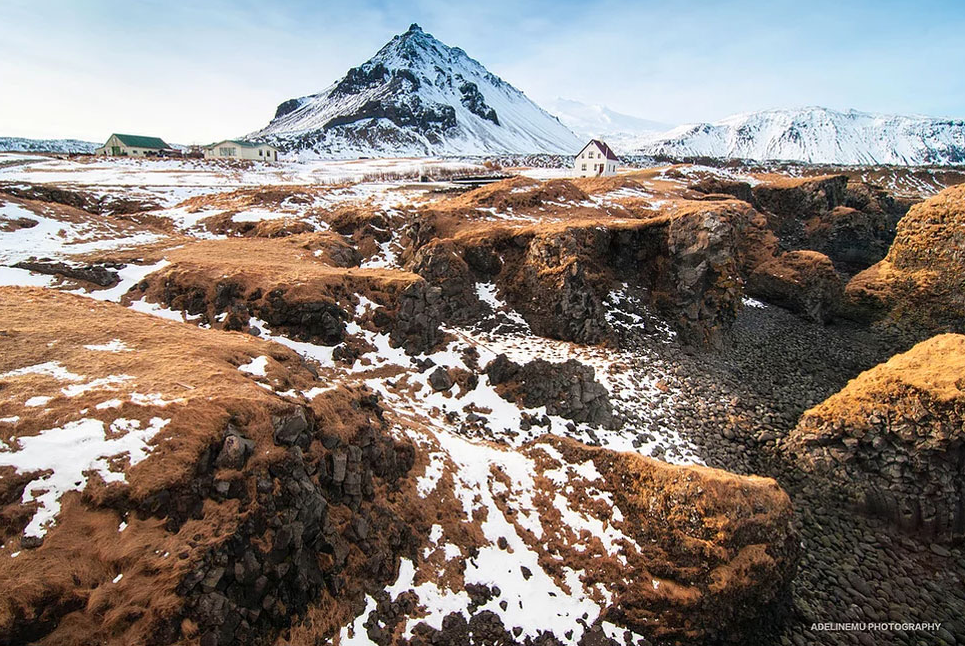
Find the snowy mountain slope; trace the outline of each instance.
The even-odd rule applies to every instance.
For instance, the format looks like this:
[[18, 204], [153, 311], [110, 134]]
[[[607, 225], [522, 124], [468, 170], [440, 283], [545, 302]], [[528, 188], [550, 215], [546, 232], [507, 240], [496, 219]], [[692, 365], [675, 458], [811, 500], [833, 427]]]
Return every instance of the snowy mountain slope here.
[[591, 105], [568, 99], [558, 98], [548, 105], [550, 112], [559, 118], [562, 123], [584, 139], [597, 138], [604, 140], [619, 153], [638, 149], [651, 141], [657, 136], [670, 130], [672, 125], [620, 113], [602, 105]]
[[377, 156], [509, 153], [576, 153], [583, 142], [561, 123], [512, 86], [491, 73], [459, 48], [449, 48], [413, 23], [406, 33], [396, 36], [366, 63], [350, 70], [342, 79], [318, 94], [285, 101], [279, 105], [274, 119], [264, 128], [248, 136], [278, 144], [284, 151], [329, 157], [366, 155]]
[[909, 116], [872, 114], [855, 111], [839, 112], [818, 106], [794, 110], [771, 110], [737, 115], [712, 123], [691, 124], [678, 127], [640, 147], [639, 153], [654, 155], [660, 154], [678, 157], [703, 156], [765, 160], [790, 160], [817, 163], [850, 164], [944, 165], [965, 163], [965, 121]]
[[32, 139], [16, 137], [0, 137], [0, 151], [23, 152], [83, 153], [92, 153], [101, 143], [84, 141], [73, 139]]

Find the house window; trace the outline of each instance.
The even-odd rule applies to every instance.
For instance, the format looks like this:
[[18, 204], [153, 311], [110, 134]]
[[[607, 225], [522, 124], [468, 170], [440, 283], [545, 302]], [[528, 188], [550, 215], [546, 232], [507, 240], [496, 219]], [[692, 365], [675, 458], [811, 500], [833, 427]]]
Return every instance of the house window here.
[[586, 171], [587, 167], [587, 164], [583, 163], [585, 164], [582, 164], [582, 170], [585, 171]]

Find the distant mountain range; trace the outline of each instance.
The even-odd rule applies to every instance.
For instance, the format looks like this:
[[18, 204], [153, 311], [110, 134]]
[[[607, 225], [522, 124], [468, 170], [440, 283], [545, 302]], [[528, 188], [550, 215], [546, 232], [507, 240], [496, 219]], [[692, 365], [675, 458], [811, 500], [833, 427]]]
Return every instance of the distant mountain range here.
[[965, 121], [912, 116], [873, 114], [855, 111], [839, 112], [819, 106], [793, 110], [769, 110], [737, 115], [712, 123], [682, 125], [641, 145], [636, 152], [649, 155], [664, 155], [676, 158], [698, 156], [760, 160], [781, 160], [850, 165], [942, 165], [965, 164]]
[[0, 151], [27, 152], [77, 153], [86, 154], [93, 153], [96, 148], [103, 144], [73, 139], [34, 139], [15, 137], [0, 137]]
[[462, 50], [445, 45], [414, 24], [406, 32], [391, 39], [376, 55], [318, 94], [288, 100], [279, 105], [271, 122], [248, 137], [270, 141], [286, 152], [311, 157], [461, 155], [550, 153], [575, 154], [590, 137], [604, 139], [619, 153], [681, 158], [698, 156], [836, 164], [948, 165], [965, 163], [965, 121], [836, 111], [819, 107], [790, 110], [769, 110], [733, 116], [713, 123], [690, 124], [677, 127], [620, 113], [601, 105], [590, 105], [562, 98], [550, 103], [550, 115], [510, 84], [492, 74]]
[[627, 153], [640, 148], [661, 134], [672, 129], [673, 125], [619, 113], [603, 105], [591, 105], [568, 99], [558, 98], [547, 106], [549, 111], [558, 117], [561, 122], [583, 139], [602, 138], [618, 153]]
[[343, 78], [318, 94], [288, 100], [279, 105], [271, 122], [248, 137], [266, 140], [289, 152], [325, 157], [374, 156], [471, 155], [497, 153], [576, 153], [585, 143], [559, 121], [510, 84], [491, 73], [460, 49], [449, 47], [413, 24], [405, 33], [396, 36], [363, 65], [350, 69]]

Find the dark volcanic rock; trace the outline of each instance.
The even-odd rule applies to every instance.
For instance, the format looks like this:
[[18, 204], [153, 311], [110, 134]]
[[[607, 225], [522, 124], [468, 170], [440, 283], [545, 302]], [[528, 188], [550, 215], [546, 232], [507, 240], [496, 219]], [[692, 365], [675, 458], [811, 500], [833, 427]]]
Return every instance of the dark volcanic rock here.
[[102, 265], [77, 265], [65, 262], [32, 260], [19, 262], [12, 266], [30, 271], [50, 275], [59, 275], [69, 278], [89, 282], [102, 287], [110, 287], [116, 285], [119, 281], [119, 277], [116, 271]]
[[855, 378], [840, 392], [806, 413], [786, 441], [785, 450], [803, 469], [823, 481], [846, 500], [874, 514], [883, 515], [903, 527], [943, 539], [963, 535], [965, 527], [965, 336], [948, 334], [932, 338]]
[[511, 401], [516, 401], [528, 408], [545, 406], [547, 413], [580, 422], [609, 427], [614, 426], [615, 422], [607, 390], [595, 378], [595, 369], [572, 359], [560, 364], [552, 363], [542, 360], [535, 360], [523, 365], [515, 364], [502, 353], [485, 367], [491, 384], [495, 385], [502, 396]]
[[844, 287], [830, 260], [822, 254], [811, 251], [792, 251], [760, 264], [750, 275], [747, 285], [748, 294], [792, 311], [811, 321], [823, 323], [830, 321], [838, 310], [843, 295]]

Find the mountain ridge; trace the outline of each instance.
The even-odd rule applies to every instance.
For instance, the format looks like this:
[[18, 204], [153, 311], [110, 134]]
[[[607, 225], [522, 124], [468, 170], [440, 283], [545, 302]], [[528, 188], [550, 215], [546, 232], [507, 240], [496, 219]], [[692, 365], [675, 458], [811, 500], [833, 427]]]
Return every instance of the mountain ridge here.
[[856, 110], [838, 111], [818, 106], [794, 109], [775, 109], [736, 114], [714, 122], [681, 125], [641, 145], [635, 152], [648, 155], [664, 155], [674, 157], [696, 157], [737, 158], [761, 161], [793, 161], [850, 165], [953, 165], [965, 163], [965, 120], [933, 118], [914, 115], [894, 115], [863, 112]]
[[449, 47], [413, 23], [405, 33], [393, 37], [374, 56], [319, 93], [282, 101], [269, 125], [247, 136], [267, 140], [287, 151], [313, 156], [367, 155], [405, 155], [576, 152], [582, 142], [569, 129], [510, 84], [496, 76], [458, 47]]

